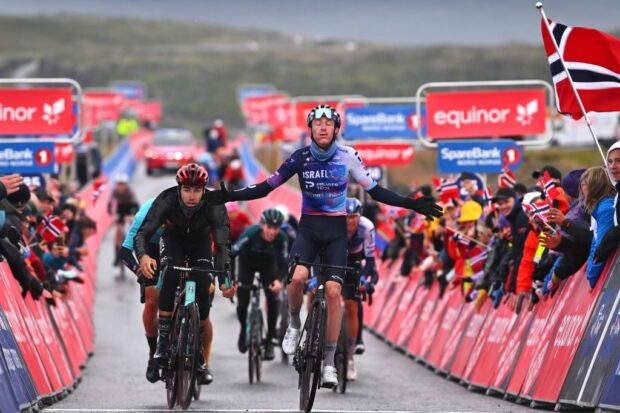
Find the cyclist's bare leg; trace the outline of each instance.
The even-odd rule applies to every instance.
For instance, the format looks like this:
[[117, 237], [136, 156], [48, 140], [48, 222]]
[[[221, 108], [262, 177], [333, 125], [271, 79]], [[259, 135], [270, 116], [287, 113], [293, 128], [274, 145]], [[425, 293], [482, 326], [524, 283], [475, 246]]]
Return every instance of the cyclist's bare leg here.
[[[292, 279], [287, 288], [290, 314], [291, 314], [291, 319], [296, 318], [298, 320], [291, 320], [291, 322], [299, 321], [299, 314], [303, 301], [303, 291], [306, 279], [308, 278], [309, 272], [307, 268], [301, 265], [297, 265], [294, 272]], [[292, 326], [299, 329], [302, 326]]]
[[341, 326], [342, 316], [341, 293], [341, 286], [339, 283], [332, 281], [327, 281], [325, 284], [325, 295], [327, 307], [327, 322], [326, 341], [330, 341], [337, 342]]
[[158, 330], [158, 308], [159, 294], [155, 286], [147, 286], [145, 289], [145, 303], [143, 311], [143, 322], [145, 330], [146, 335], [150, 337], [157, 336]]
[[201, 322], [205, 332], [203, 340], [203, 348], [204, 362], [207, 369], [209, 366], [210, 355], [213, 337], [213, 326], [211, 320], [208, 318]]
[[325, 294], [327, 309], [327, 328], [325, 340], [325, 345], [324, 362], [326, 366], [335, 366], [334, 359], [338, 338], [340, 332], [342, 319], [341, 290], [341, 286], [338, 282], [332, 281], [327, 281], [325, 284]]
[[348, 351], [347, 353], [349, 360], [353, 360], [353, 355], [355, 351], [355, 347], [359, 328], [358, 313], [358, 306], [360, 305], [359, 301], [355, 299], [356, 300], [346, 300], [345, 303], [346, 325], [347, 327], [347, 343]]

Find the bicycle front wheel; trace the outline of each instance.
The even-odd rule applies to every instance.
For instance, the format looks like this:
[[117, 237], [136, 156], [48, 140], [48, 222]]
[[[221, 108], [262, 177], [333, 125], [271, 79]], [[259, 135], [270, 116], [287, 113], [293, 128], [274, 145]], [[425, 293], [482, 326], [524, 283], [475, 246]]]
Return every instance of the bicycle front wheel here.
[[301, 350], [301, 357], [303, 361], [303, 365], [300, 374], [300, 410], [309, 413], [311, 411], [316, 394], [321, 373], [321, 366], [323, 351], [325, 320], [325, 310], [324, 303], [320, 302], [313, 306], [304, 326], [305, 336], [304, 344]]
[[165, 377], [167, 397], [167, 402], [168, 408], [172, 409], [176, 405], [178, 389], [178, 378], [176, 366], [177, 364], [178, 345], [182, 322], [182, 317], [181, 312], [178, 307], [175, 306], [174, 312], [172, 318], [173, 322], [170, 333], [169, 340], [170, 345], [168, 350], [169, 358], [168, 365], [162, 370]]
[[196, 368], [198, 365], [198, 361], [200, 341], [198, 307], [197, 303], [194, 302], [187, 307], [187, 313], [181, 328], [181, 332], [179, 336], [179, 346], [177, 366], [178, 383], [178, 398], [179, 404], [182, 409], [188, 409], [191, 404], [195, 389], [196, 373]]

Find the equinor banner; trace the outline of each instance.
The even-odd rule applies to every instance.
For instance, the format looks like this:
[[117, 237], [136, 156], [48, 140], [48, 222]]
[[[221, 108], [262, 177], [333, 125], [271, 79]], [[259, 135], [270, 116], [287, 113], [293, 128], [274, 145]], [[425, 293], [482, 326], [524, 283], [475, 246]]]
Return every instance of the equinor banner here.
[[360, 106], [347, 106], [344, 111], [344, 129], [341, 134], [343, 138], [349, 140], [382, 139], [390, 139], [399, 138], [416, 139], [418, 135], [418, 129], [415, 104], [407, 105], [382, 105]]
[[436, 139], [447, 138], [464, 138], [535, 135], [544, 133], [546, 129], [546, 108], [545, 91], [540, 89], [516, 90], [475, 91], [459, 92], [438, 92], [428, 93], [426, 98], [427, 124], [429, 137]]
[[72, 92], [71, 88], [61, 89], [46, 88], [48, 89], [0, 89], [0, 135], [46, 135], [69, 134], [73, 131], [77, 121], [72, 108]]

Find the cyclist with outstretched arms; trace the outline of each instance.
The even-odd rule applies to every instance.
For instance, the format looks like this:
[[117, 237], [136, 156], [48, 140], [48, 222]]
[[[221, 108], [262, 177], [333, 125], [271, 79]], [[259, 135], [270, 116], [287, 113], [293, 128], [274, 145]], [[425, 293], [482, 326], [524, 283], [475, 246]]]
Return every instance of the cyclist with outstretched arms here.
[[[213, 256], [212, 243], [215, 249], [214, 265], [216, 270], [223, 271], [229, 260], [229, 221], [224, 205], [212, 205], [206, 199], [208, 175], [204, 168], [196, 164], [189, 164], [180, 168], [176, 177], [178, 185], [165, 190], [156, 197], [134, 239], [134, 249], [139, 261], [142, 274], [147, 278], [153, 278], [158, 267], [157, 261], [148, 254], [148, 242], [160, 226], [164, 225], [161, 241], [160, 260], [164, 277], [159, 299], [159, 334], [156, 351], [154, 358], [161, 368], [168, 362], [168, 339], [172, 323], [171, 319], [176, 289], [180, 275], [175, 271], [165, 271], [166, 266], [193, 267], [209, 268]], [[200, 332], [204, 349], [205, 339], [205, 330], [207, 326], [210, 306], [210, 280], [205, 276], [197, 278], [197, 298], [201, 323]], [[224, 281], [225, 276], [220, 273], [218, 279], [223, 296], [229, 298], [235, 294], [236, 286], [227, 288]], [[200, 384], [208, 384], [208, 372], [204, 362], [199, 369]], [[204, 355], [208, 357], [208, 348]]]
[[237, 268], [237, 278], [239, 287], [237, 291], [237, 315], [241, 328], [238, 340], [238, 348], [241, 353], [245, 353], [247, 349], [246, 321], [250, 299], [250, 291], [254, 278], [254, 273], [258, 271], [265, 295], [267, 306], [267, 335], [265, 345], [264, 359], [268, 361], [274, 359], [273, 340], [277, 337], [276, 330], [278, 315], [278, 295], [281, 289], [281, 278], [286, 273], [288, 254], [287, 237], [281, 229], [284, 218], [280, 212], [272, 207], [263, 211], [258, 225], [252, 225], [243, 232], [232, 248], [232, 257], [239, 257]]
[[356, 352], [356, 346], [362, 327], [361, 298], [355, 287], [359, 282], [360, 292], [365, 291], [369, 293], [378, 280], [375, 262], [375, 228], [373, 223], [367, 218], [361, 215], [363, 207], [360, 201], [356, 198], [346, 198], [348, 254], [347, 264], [350, 267], [354, 267], [357, 262], [364, 262], [359, 280], [346, 280], [343, 290], [343, 294], [345, 301], [345, 309], [347, 332], [347, 354], [348, 358], [347, 379], [353, 382], [358, 377], [353, 357]]
[[[335, 141], [341, 124], [340, 115], [328, 105], [319, 105], [311, 110], [307, 117], [307, 123], [312, 141], [310, 145], [296, 151], [266, 181], [230, 192], [225, 189], [209, 192], [206, 197], [214, 202], [224, 202], [262, 198], [296, 174], [299, 178], [302, 192], [302, 213], [296, 238], [290, 253], [290, 258], [298, 255], [303, 262], [313, 262], [321, 249], [325, 251], [324, 257], [326, 265], [345, 266], [347, 259], [347, 231], [345, 201], [350, 175], [377, 201], [392, 205], [415, 210], [426, 216], [441, 216], [442, 209], [427, 196], [416, 200], [404, 197], [378, 185], [370, 176], [357, 152], [351, 147], [340, 145]], [[344, 275], [342, 271], [328, 270], [325, 285], [327, 308], [327, 324], [322, 381], [324, 388], [337, 385], [338, 380], [333, 361], [342, 318], [341, 301], [341, 287]], [[297, 265], [288, 288], [290, 321], [282, 346], [285, 353], [291, 355], [295, 352], [301, 329], [300, 310], [302, 305], [304, 285], [310, 269], [303, 265]]]

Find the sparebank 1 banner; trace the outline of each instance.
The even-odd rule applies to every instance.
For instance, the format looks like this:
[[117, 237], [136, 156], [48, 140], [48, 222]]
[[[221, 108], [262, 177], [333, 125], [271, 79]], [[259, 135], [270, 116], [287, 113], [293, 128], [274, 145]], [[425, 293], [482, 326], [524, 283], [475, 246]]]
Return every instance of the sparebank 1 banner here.
[[344, 110], [344, 129], [341, 134], [343, 138], [348, 140], [407, 139], [417, 139], [419, 126], [417, 125], [416, 108], [412, 103], [407, 105], [381, 105], [359, 106], [347, 106]]

